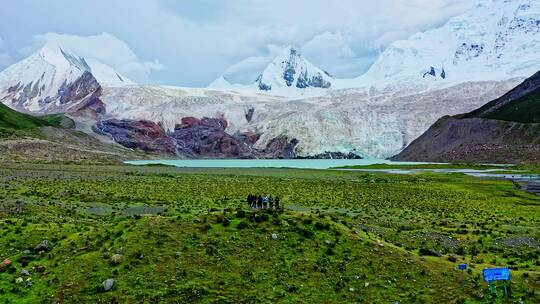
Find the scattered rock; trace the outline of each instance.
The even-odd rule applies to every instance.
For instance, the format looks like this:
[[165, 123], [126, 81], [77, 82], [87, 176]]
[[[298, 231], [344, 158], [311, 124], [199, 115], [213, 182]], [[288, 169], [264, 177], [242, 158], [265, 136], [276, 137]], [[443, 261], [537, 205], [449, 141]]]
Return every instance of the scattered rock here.
[[473, 297], [478, 300], [482, 300], [484, 298], [484, 294], [480, 291], [474, 291], [473, 293]]
[[499, 240], [496, 241], [496, 244], [501, 243], [505, 246], [514, 248], [518, 248], [522, 246], [524, 246], [535, 249], [540, 249], [540, 244], [537, 240], [532, 237], [528, 235], [518, 235], [520, 236], [516, 236], [503, 239]]
[[276, 240], [278, 237], [279, 236], [275, 233], [271, 233], [273, 234], [271, 236], [273, 240]]
[[334, 243], [330, 240], [325, 240], [325, 242], [327, 245], [331, 245]]
[[19, 277], [15, 279], [15, 283], [19, 284], [23, 282], [24, 281], [22, 277]]
[[122, 260], [123, 255], [116, 253], [118, 254], [113, 255], [111, 258], [111, 262], [114, 264], [120, 264]]
[[180, 252], [176, 252], [175, 255], [177, 258], [181, 257], [182, 253]]
[[35, 251], [39, 252], [44, 251], [48, 251], [52, 245], [48, 240], [43, 240], [42, 242], [35, 247]]
[[45, 272], [45, 267], [41, 265], [39, 265], [35, 267], [35, 271], [39, 273], [41, 273]]
[[0, 263], [0, 272], [3, 271], [11, 266], [12, 262], [10, 259], [6, 259]]
[[365, 289], [366, 288], [370, 285], [369, 282], [365, 282], [364, 285]]
[[30, 276], [30, 272], [26, 269], [22, 269], [21, 271], [21, 275], [26, 276]]
[[111, 291], [115, 283], [115, 280], [113, 279], [106, 279], [102, 284], [103, 290], [106, 292]]

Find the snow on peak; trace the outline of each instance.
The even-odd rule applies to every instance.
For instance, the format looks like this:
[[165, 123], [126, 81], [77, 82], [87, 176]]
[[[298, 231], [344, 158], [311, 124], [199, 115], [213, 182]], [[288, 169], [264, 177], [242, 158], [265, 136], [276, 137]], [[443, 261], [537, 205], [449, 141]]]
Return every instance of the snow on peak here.
[[327, 89], [331, 87], [333, 79], [328, 73], [316, 67], [308, 61], [293, 47], [288, 47], [270, 63], [256, 81], [259, 89], [265, 91], [269, 91], [278, 88], [294, 88], [299, 89], [314, 88]]
[[540, 61], [538, 57], [540, 50], [540, 0], [483, 0], [479, 5], [465, 13], [452, 18], [440, 28], [418, 33], [406, 40], [396, 41], [387, 48], [365, 74], [353, 80], [341, 82], [339, 86], [355, 87], [367, 84], [376, 87], [398, 87], [425, 88], [450, 85], [469, 81], [504, 80], [516, 77], [528, 77], [540, 69]]
[[261, 73], [253, 84], [249, 85], [244, 85], [232, 83], [226, 79], [223, 75], [210, 84], [208, 88], [233, 89], [253, 89], [274, 94], [290, 96], [301, 96], [320, 95], [321, 92], [326, 92], [327, 89], [331, 88], [334, 80], [330, 74], [315, 66], [303, 57], [299, 51], [293, 47], [288, 46], [284, 49]]
[[[43, 112], [53, 111], [74, 96], [78, 96], [84, 92], [79, 86], [94, 87], [105, 84], [113, 86], [120, 86], [134, 83], [122, 76], [112, 68], [94, 59], [88, 60], [55, 43], [49, 43], [28, 57], [10, 66], [0, 73], [0, 101], [15, 107], [22, 108], [30, 111]], [[74, 92], [70, 95], [66, 90], [72, 86], [79, 87], [78, 92]]]

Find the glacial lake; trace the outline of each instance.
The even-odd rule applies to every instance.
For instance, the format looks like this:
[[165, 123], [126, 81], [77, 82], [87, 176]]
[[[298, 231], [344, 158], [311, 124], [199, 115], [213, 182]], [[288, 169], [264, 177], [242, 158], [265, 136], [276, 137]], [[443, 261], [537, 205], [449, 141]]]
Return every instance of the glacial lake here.
[[429, 164], [421, 162], [394, 162], [389, 160], [379, 159], [206, 159], [204, 160], [148, 160], [126, 161], [125, 164], [138, 165], [156, 165], [158, 164], [189, 168], [290, 168], [313, 169], [326, 169], [345, 166], [381, 164], [407, 164], [411, 165], [418, 164]]

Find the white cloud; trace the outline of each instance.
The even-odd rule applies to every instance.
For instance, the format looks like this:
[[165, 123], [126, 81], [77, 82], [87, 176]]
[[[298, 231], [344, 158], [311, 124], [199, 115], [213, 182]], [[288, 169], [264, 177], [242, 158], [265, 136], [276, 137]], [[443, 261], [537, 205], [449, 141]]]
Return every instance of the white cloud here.
[[285, 46], [268, 45], [266, 53], [262, 55], [255, 56], [251, 56], [229, 67], [224, 73], [225, 78], [230, 81], [234, 83], [238, 83], [245, 84], [253, 83], [259, 75], [265, 68], [278, 54], [284, 50]]
[[[332, 2], [325, 0], [239, 0], [231, 1], [215, 0], [193, 1], [151, 0], [101, 0], [57, 1], [25, 0], [8, 2], [0, 11], [0, 35], [9, 41], [9, 50], [12, 62], [20, 59], [14, 51], [28, 44], [28, 39], [45, 32], [74, 33], [70, 36], [108, 32], [126, 42], [123, 47], [113, 43], [113, 50], [105, 43], [107, 34], [96, 35], [102, 39], [86, 39], [101, 47], [93, 52], [105, 58], [108, 62], [135, 80], [148, 77], [151, 82], [199, 86], [208, 84], [226, 70], [232, 74], [238, 74], [242, 67], [248, 69], [268, 60], [270, 45], [287, 45], [306, 46], [304, 52], [306, 57], [338, 77], [362, 74], [375, 59], [378, 53], [396, 39], [404, 39], [417, 32], [438, 26], [449, 18], [485, 0], [343, 0]], [[322, 42], [326, 39], [340, 44], [325, 47]], [[109, 52], [113, 54], [126, 54], [127, 63], [123, 57], [101, 52]], [[138, 79], [131, 74], [143, 74]], [[15, 28], [13, 24], [25, 24]]]
[[360, 68], [358, 65], [361, 61], [357, 57], [356, 53], [352, 49], [348, 42], [341, 32], [328, 32], [328, 31], [314, 37], [302, 46], [302, 54], [310, 61], [317, 66], [327, 71], [337, 74], [341, 77], [352, 77], [358, 75]]
[[[126, 43], [109, 33], [103, 33], [98, 35], [82, 36], [53, 33], [48, 33], [39, 35], [34, 38], [35, 42], [32, 48], [38, 48], [47, 43], [56, 43], [85, 58], [97, 60], [112, 67], [119, 72], [136, 81], [147, 81], [152, 72], [163, 70], [164, 66], [157, 60], [149, 61], [141, 61]], [[24, 53], [30, 50], [25, 48]]]
[[5, 50], [5, 44], [2, 38], [0, 36], [0, 70], [1, 70], [6, 67], [11, 63], [11, 57]]

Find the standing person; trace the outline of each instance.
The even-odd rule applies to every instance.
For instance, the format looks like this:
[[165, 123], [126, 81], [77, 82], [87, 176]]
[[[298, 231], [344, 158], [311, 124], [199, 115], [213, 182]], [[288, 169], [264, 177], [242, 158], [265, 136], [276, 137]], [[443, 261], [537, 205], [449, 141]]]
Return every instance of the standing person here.
[[250, 206], [251, 208], [251, 204], [252, 196], [251, 194], [248, 194], [246, 200], [249, 208]]
[[273, 202], [273, 198], [271, 195], [269, 198], [269, 209], [273, 209], [274, 201]]
[[260, 209], [262, 208], [263, 200], [262, 196], [259, 193], [257, 200], [257, 208]]
[[268, 204], [269, 200], [268, 196], [266, 195], [264, 195], [263, 200], [263, 209], [267, 209]]

